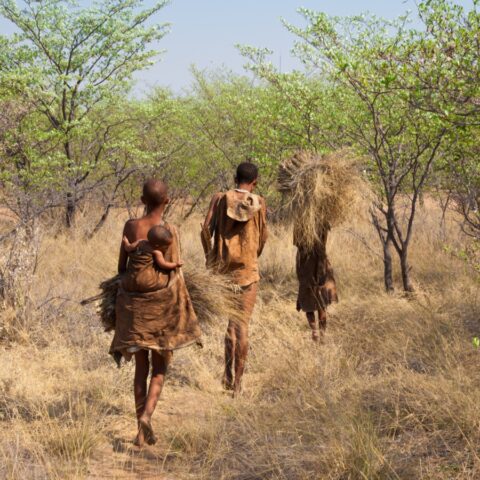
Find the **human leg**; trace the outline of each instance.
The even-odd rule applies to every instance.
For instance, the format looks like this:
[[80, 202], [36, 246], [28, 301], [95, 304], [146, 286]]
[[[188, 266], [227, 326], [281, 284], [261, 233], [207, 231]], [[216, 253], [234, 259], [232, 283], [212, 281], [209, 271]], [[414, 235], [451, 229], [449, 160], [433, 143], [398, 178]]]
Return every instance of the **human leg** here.
[[234, 394], [240, 393], [241, 389], [241, 382], [245, 368], [245, 365], [248, 353], [248, 325], [238, 324], [236, 327], [236, 335], [235, 358], [235, 377], [233, 386]]
[[253, 310], [255, 305], [258, 287], [258, 283], [254, 283], [243, 289], [241, 299], [242, 318], [235, 325], [236, 338], [235, 353], [235, 370], [234, 393], [237, 394], [241, 391], [241, 382], [245, 367], [248, 351], [248, 341], [249, 325]]
[[318, 312], [319, 325], [320, 331], [324, 333], [326, 331], [327, 325], [327, 315], [326, 310], [322, 309], [319, 309]]
[[312, 332], [312, 340], [316, 342], [318, 342], [320, 337], [319, 332], [317, 325], [315, 314], [314, 312], [306, 312], [306, 317]]
[[136, 412], [137, 419], [141, 416], [144, 410], [147, 393], [147, 380], [149, 372], [149, 366], [148, 350], [141, 350], [136, 352], [135, 353], [135, 364], [134, 387], [134, 392]]
[[151, 425], [151, 419], [161, 393], [163, 386], [166, 373], [172, 356], [172, 352], [168, 351], [160, 353], [152, 350], [152, 374], [145, 403], [145, 408], [139, 420], [141, 428], [145, 436], [145, 440], [150, 444], [154, 444], [156, 441]]
[[160, 353], [152, 350], [152, 374], [148, 390], [148, 394], [146, 399], [144, 411], [141, 418], [151, 419], [163, 387], [165, 375], [172, 356], [172, 351], [167, 351]]
[[[134, 387], [134, 394], [137, 422], [143, 413], [147, 394], [147, 380], [149, 372], [149, 358], [147, 350], [142, 350], [135, 352], [135, 364]], [[139, 446], [143, 445], [145, 439], [142, 431], [140, 429], [134, 443]]]
[[233, 367], [235, 355], [236, 335], [235, 321], [230, 320], [228, 325], [227, 330], [225, 337], [225, 370], [223, 380], [223, 385], [225, 389], [229, 390], [233, 389]]
[[322, 341], [323, 342], [327, 326], [327, 314], [325, 309], [319, 309], [318, 312], [319, 329], [320, 335], [320, 341]]

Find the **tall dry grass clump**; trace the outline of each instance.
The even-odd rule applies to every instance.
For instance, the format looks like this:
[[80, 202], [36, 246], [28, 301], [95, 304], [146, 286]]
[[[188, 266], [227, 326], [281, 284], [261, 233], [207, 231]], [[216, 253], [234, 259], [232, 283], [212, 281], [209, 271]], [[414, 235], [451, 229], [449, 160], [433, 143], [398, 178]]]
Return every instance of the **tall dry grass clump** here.
[[344, 222], [352, 215], [355, 205], [358, 204], [361, 192], [366, 190], [365, 184], [360, 177], [358, 170], [358, 159], [348, 150], [342, 150], [322, 156], [308, 151], [298, 151], [291, 157], [283, 161], [279, 166], [278, 179], [278, 189], [286, 198], [286, 210], [288, 220], [293, 223], [295, 241], [310, 250], [321, 239], [323, 232]]

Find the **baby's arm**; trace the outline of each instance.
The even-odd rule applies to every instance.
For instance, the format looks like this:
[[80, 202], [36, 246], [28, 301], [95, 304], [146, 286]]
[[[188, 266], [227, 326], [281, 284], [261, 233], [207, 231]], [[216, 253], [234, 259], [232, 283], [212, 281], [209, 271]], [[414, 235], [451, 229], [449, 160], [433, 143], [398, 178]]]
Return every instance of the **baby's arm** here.
[[136, 250], [141, 241], [142, 240], [137, 240], [131, 243], [129, 242], [127, 237], [125, 235], [122, 240], [123, 246], [126, 252], [130, 253]]
[[183, 262], [170, 262], [166, 261], [164, 257], [162, 252], [158, 250], [154, 250], [152, 253], [155, 260], [155, 263], [161, 268], [167, 270], [172, 270], [183, 265]]

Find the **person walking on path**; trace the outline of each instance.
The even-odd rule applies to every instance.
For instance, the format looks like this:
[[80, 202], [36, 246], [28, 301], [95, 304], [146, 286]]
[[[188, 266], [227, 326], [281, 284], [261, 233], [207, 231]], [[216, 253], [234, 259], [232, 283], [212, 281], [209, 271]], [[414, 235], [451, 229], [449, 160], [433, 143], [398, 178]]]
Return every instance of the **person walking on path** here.
[[258, 181], [258, 168], [252, 163], [242, 163], [237, 167], [235, 179], [236, 188], [225, 193], [218, 193], [213, 196], [202, 230], [202, 241], [206, 256], [207, 267], [220, 274], [231, 276], [232, 280], [238, 287], [240, 316], [229, 319], [225, 339], [225, 369], [223, 379], [223, 388], [233, 391], [234, 396], [240, 393], [242, 380], [248, 351], [248, 337], [249, 325], [256, 300], [259, 278], [258, 258], [262, 253], [267, 237], [266, 205], [263, 198], [253, 193]]
[[[143, 446], [145, 442], [151, 445], [157, 441], [150, 422], [163, 387], [165, 376], [174, 350], [195, 343], [200, 343], [201, 331], [185, 283], [181, 269], [179, 236], [176, 228], [163, 220], [163, 214], [168, 201], [167, 187], [162, 181], [151, 179], [144, 183], [142, 201], [146, 207], [146, 215], [141, 218], [127, 221], [124, 227], [120, 251], [118, 269], [121, 279], [116, 299], [115, 310], [116, 321], [114, 337], [109, 351], [114, 357], [123, 356], [127, 361], [134, 357], [135, 361], [134, 394], [138, 427], [138, 433], [134, 443], [138, 446]], [[151, 368], [151, 379], [147, 390], [147, 380]], [[158, 250], [151, 246], [152, 241]]]

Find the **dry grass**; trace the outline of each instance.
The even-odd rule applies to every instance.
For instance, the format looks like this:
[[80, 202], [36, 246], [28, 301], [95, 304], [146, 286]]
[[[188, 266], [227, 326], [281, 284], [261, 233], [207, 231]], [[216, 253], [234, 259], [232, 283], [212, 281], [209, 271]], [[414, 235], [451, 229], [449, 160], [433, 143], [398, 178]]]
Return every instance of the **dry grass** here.
[[189, 260], [182, 269], [185, 280], [194, 308], [200, 323], [204, 325], [211, 324], [224, 318], [235, 317], [239, 315], [238, 302], [238, 297], [236, 293], [234, 284], [227, 277], [214, 274], [206, 269], [204, 265], [204, 259], [197, 255], [195, 259], [191, 258]]
[[[290, 232], [283, 227], [274, 227], [261, 263], [263, 283], [251, 327], [251, 346], [244, 396], [234, 401], [220, 391], [225, 321], [219, 311], [209, 317], [202, 350], [188, 349], [177, 353], [153, 424], [161, 437], [160, 445], [138, 453], [129, 443], [135, 432], [131, 388], [132, 364], [118, 370], [108, 355], [109, 334], [103, 333], [94, 308], [79, 307], [78, 300], [94, 294], [100, 281], [114, 275], [121, 218], [112, 218], [106, 229], [93, 239], [85, 242], [79, 229], [71, 238], [59, 233], [55, 238], [44, 236], [31, 296], [35, 309], [22, 336], [10, 337], [0, 347], [0, 381], [0, 477], [9, 479], [78, 478], [273, 479], [353, 479], [480, 479], [480, 352], [472, 346], [472, 337], [480, 332], [480, 296], [478, 279], [465, 263], [447, 252], [465, 242], [452, 222], [444, 232], [439, 229], [439, 212], [429, 202], [421, 212], [411, 257], [418, 294], [414, 300], [382, 293], [382, 265], [374, 232], [365, 222], [351, 221], [331, 233], [328, 248], [336, 273], [341, 301], [330, 312], [326, 344], [317, 348], [311, 343], [305, 319], [295, 311], [294, 249]], [[198, 266], [200, 277], [203, 261], [196, 219], [181, 226], [185, 263]], [[19, 319], [6, 311], [1, 318], [14, 329]], [[214, 297], [217, 286], [208, 286]]]
[[83, 306], [88, 305], [92, 303], [99, 302], [98, 305], [97, 313], [100, 319], [105, 332], [113, 331], [115, 329], [116, 321], [115, 307], [116, 303], [116, 299], [121, 279], [120, 275], [116, 275], [101, 282], [99, 286], [100, 294], [84, 299], [79, 303]]

